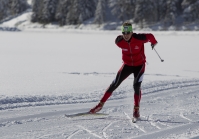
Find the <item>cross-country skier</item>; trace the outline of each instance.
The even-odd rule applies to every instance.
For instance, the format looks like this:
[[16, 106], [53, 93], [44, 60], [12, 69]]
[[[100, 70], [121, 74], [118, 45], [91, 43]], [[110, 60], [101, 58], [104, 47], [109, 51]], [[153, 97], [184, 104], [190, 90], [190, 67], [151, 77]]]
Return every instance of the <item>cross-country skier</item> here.
[[141, 85], [143, 78], [143, 77], [145, 70], [145, 65], [146, 59], [144, 49], [144, 43], [150, 42], [151, 44], [152, 50], [157, 43], [157, 42], [153, 34], [139, 34], [133, 33], [132, 24], [128, 22], [125, 22], [122, 26], [122, 34], [124, 35], [120, 35], [116, 38], [115, 43], [118, 47], [122, 49], [122, 54], [123, 64], [119, 70], [116, 76], [116, 77], [110, 85], [105, 92], [98, 105], [91, 109], [89, 113], [95, 113], [101, 110], [104, 104], [111, 95], [116, 88], [120, 85], [122, 81], [126, 79], [129, 75], [133, 73], [134, 75], [134, 80], [133, 84], [134, 92], [134, 104], [133, 117], [135, 118], [139, 118], [140, 116], [139, 110], [141, 97]]

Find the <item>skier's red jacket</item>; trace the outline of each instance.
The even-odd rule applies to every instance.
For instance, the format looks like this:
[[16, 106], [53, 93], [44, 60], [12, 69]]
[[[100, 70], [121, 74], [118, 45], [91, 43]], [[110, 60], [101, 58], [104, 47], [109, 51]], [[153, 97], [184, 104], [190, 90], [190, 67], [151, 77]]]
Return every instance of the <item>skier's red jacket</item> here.
[[122, 35], [118, 36], [115, 41], [116, 45], [122, 49], [122, 57], [124, 64], [131, 66], [138, 66], [144, 64], [146, 61], [146, 57], [144, 51], [144, 43], [151, 42], [152, 46], [153, 45], [157, 44], [157, 42], [153, 35], [154, 34], [139, 34], [133, 33], [132, 36], [128, 42], [124, 40]]

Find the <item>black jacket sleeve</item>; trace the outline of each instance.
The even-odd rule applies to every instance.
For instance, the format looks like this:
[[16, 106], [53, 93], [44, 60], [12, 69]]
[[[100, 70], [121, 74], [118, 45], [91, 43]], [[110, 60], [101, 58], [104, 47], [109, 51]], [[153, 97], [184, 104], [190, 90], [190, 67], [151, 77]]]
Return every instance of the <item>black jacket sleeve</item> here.
[[118, 44], [121, 40], [122, 42], [123, 38], [122, 35], [119, 35], [115, 40], [115, 44]]

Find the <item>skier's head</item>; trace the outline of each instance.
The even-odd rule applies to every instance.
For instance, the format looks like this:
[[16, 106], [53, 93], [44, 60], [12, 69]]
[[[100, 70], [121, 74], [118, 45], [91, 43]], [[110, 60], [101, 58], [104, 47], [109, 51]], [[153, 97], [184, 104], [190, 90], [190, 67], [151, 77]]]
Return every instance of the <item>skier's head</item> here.
[[129, 22], [125, 22], [124, 24], [123, 22], [122, 28], [121, 26], [123, 37], [127, 42], [129, 39], [130, 39], [133, 33], [132, 24]]
[[129, 34], [134, 31], [132, 29], [132, 24], [129, 22], [124, 22], [121, 28], [122, 30], [122, 34]]

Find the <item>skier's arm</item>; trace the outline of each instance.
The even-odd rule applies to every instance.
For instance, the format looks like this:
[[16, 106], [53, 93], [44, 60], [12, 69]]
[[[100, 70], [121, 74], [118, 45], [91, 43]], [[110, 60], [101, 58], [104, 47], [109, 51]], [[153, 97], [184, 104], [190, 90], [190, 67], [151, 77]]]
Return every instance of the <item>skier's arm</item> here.
[[119, 47], [121, 47], [117, 44], [123, 39], [122, 35], [119, 35], [115, 40], [115, 44]]
[[142, 41], [144, 43], [150, 42], [151, 44], [152, 50], [154, 47], [157, 43], [157, 42], [154, 36], [152, 36], [154, 35], [150, 33], [146, 34], [138, 34], [134, 33], [133, 36], [135, 38]]
[[150, 41], [152, 49], [154, 48], [157, 43], [158, 43], [153, 34], [145, 34], [148, 41], [149, 43]]

